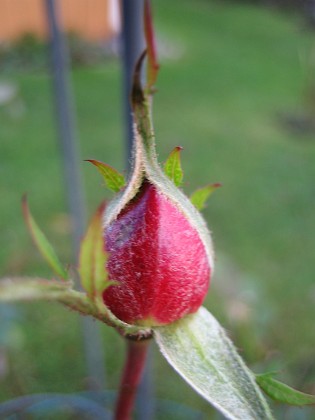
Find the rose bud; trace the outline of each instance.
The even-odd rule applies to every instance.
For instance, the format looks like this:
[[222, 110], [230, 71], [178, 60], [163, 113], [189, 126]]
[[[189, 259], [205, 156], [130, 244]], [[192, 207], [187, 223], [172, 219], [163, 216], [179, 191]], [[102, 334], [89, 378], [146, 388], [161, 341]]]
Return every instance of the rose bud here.
[[103, 292], [103, 301], [116, 317], [130, 324], [153, 326], [168, 324], [190, 313], [197, 311], [206, 296], [213, 267], [213, 253], [211, 239], [203, 218], [189, 200], [162, 171], [157, 162], [148, 96], [143, 92], [136, 71], [133, 90], [134, 132], [135, 136], [132, 171], [127, 185], [108, 206], [104, 218], [104, 232], [105, 248], [108, 254], [107, 267], [109, 280], [115, 282]]
[[110, 279], [119, 283], [106, 289], [103, 295], [105, 303], [116, 316], [128, 323], [137, 323], [153, 325], [167, 324], [176, 320], [191, 312], [195, 312], [201, 305], [208, 290], [211, 268], [205, 245], [201, 239], [196, 228], [191, 224], [187, 216], [183, 214], [174, 201], [170, 200], [161, 190], [147, 180], [144, 180], [137, 194], [124, 208], [115, 220], [108, 225], [105, 231], [105, 238], [106, 250], [109, 254], [107, 266]]

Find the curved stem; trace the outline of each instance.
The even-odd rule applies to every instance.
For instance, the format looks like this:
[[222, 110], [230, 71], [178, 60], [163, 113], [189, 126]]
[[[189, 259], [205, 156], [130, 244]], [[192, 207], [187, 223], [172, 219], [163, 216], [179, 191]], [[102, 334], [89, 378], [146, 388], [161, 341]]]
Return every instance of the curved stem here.
[[144, 369], [147, 353], [149, 343], [148, 339], [138, 341], [127, 339], [127, 355], [124, 370], [121, 381], [118, 398], [116, 405], [115, 416], [115, 420], [130, 420], [134, 406], [137, 389], [141, 379]]

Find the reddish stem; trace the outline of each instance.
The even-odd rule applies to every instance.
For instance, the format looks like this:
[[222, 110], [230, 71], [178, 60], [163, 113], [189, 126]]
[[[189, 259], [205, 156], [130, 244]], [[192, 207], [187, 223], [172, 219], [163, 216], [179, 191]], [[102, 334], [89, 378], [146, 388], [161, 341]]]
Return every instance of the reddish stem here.
[[127, 356], [120, 386], [118, 398], [116, 405], [115, 416], [115, 420], [130, 420], [134, 406], [137, 389], [141, 379], [145, 364], [149, 341], [148, 339], [138, 341], [127, 339]]

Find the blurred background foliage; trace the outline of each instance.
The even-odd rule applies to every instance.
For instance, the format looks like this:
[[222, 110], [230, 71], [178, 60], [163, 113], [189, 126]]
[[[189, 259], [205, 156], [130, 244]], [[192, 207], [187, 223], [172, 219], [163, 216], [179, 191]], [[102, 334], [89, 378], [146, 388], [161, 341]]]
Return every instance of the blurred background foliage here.
[[[161, 163], [174, 146], [183, 145], [184, 189], [189, 193], [197, 187], [212, 182], [221, 182], [224, 186], [213, 195], [204, 214], [213, 233], [217, 254], [217, 266], [206, 305], [227, 329], [243, 356], [256, 372], [278, 370], [280, 379], [306, 392], [315, 393], [315, 293], [314, 270], [315, 230], [315, 75], [314, 70], [315, 34], [304, 13], [313, 2], [282, 1], [224, 2], [205, 0], [160, 0], [153, 3], [161, 66], [154, 106], [154, 117], [159, 155]], [[11, 91], [10, 99], [0, 104], [0, 222], [1, 236], [0, 259], [1, 275], [26, 275], [51, 276], [50, 272], [32, 245], [21, 216], [20, 197], [27, 191], [33, 213], [65, 262], [71, 259], [71, 221], [67, 213], [59, 146], [56, 140], [51, 80], [48, 69], [47, 46], [28, 35], [15, 46], [0, 50], [1, 87]], [[74, 392], [84, 390], [86, 382], [81, 333], [77, 315], [57, 305], [38, 303], [18, 306], [18, 313], [1, 312], [0, 345], [0, 402], [21, 395], [43, 392]], [[123, 171], [125, 158], [123, 139], [120, 64], [111, 47], [99, 48], [71, 34], [72, 74], [82, 159], [97, 158]], [[185, 404], [202, 412], [201, 418], [215, 418], [214, 411], [172, 371], [154, 348], [154, 367], [155, 389], [158, 398]], [[115, 332], [105, 326], [102, 330], [105, 349], [108, 389], [117, 389], [124, 350], [122, 340]], [[95, 170], [82, 161], [89, 215], [104, 197], [111, 198]], [[308, 409], [298, 410], [277, 406], [278, 419], [313, 419], [315, 412]], [[290, 4], [290, 10], [271, 7], [271, 3]]]

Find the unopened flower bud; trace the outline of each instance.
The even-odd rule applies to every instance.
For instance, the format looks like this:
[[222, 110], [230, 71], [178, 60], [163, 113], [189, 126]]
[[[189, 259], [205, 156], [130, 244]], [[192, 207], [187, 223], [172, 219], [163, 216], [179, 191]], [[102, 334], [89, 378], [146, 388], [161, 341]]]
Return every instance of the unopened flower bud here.
[[105, 303], [116, 316], [128, 323], [135, 323], [149, 325], [158, 325], [171, 323], [189, 313], [194, 312], [201, 306], [208, 289], [211, 269], [205, 247], [197, 231], [176, 205], [150, 182], [145, 180], [135, 198], [129, 202], [114, 221], [106, 228], [105, 235], [106, 250], [109, 254], [107, 267], [110, 278], [118, 283], [105, 290], [103, 296]]
[[103, 293], [103, 301], [116, 317], [130, 324], [153, 326], [169, 324], [198, 309], [202, 303], [208, 290], [210, 277], [213, 270], [213, 254], [211, 238], [203, 218], [189, 200], [162, 171], [157, 162], [150, 110], [149, 88], [143, 92], [140, 81], [140, 70], [144, 55], [142, 55], [136, 68], [132, 95], [134, 116], [134, 131], [135, 135], [132, 168], [129, 180], [126, 186], [108, 206], [104, 218], [104, 232], [105, 248], [108, 254], [107, 267], [109, 280], [113, 282]]

